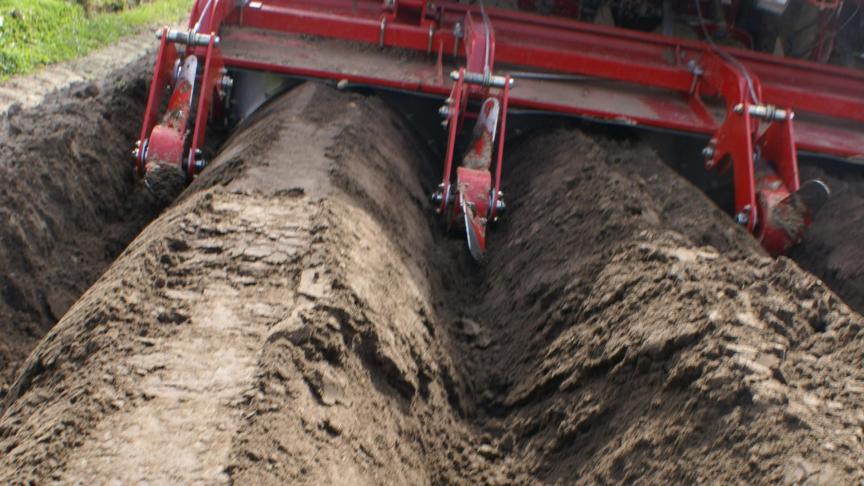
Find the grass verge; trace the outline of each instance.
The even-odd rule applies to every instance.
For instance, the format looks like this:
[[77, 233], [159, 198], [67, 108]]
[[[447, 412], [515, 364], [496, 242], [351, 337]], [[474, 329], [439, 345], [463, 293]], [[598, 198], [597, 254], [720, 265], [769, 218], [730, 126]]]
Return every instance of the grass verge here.
[[156, 0], [131, 8], [90, 14], [82, 3], [65, 0], [0, 0], [0, 81], [14, 75], [28, 73], [40, 66], [83, 56], [93, 49], [115, 41], [122, 37], [163, 22], [175, 22], [190, 11], [193, 0]]

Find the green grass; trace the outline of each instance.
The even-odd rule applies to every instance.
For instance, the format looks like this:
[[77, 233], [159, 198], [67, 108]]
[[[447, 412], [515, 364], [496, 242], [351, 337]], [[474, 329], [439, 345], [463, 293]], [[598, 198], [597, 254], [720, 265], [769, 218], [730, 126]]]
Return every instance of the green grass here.
[[193, 0], [157, 0], [134, 7], [126, 7], [124, 1], [110, 0], [0, 0], [0, 80], [19, 74], [30, 72], [40, 66], [83, 56], [93, 49], [113, 42], [122, 37], [162, 23], [173, 23], [181, 19], [190, 11]]

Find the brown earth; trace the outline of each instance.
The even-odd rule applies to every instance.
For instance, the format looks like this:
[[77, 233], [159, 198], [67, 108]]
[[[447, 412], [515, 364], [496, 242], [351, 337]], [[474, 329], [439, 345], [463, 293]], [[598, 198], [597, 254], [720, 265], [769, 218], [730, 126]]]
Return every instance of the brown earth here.
[[864, 415], [860, 410], [864, 381], [862, 365], [862, 320], [819, 282], [786, 258], [769, 259], [722, 214], [643, 150], [593, 142], [580, 135], [565, 132], [533, 138], [515, 150], [511, 193], [533, 194], [513, 210], [509, 224], [523, 231], [519, 238], [507, 237], [494, 253], [508, 264], [490, 269], [484, 302], [473, 314], [503, 345], [473, 367], [470, 374], [488, 384], [487, 425], [499, 428], [503, 450], [531, 464], [531, 473], [546, 483], [578, 477], [594, 481], [677, 483], [804, 482], [843, 484], [861, 481]]
[[40, 339], [110, 264], [125, 246], [159, 210], [153, 200], [134, 183], [129, 152], [131, 143], [136, 139], [147, 96], [145, 80], [149, 57], [142, 56], [129, 65], [112, 71], [100, 82], [80, 82], [47, 95], [35, 106], [11, 105], [0, 117], [0, 242], [0, 394], [4, 395], [15, 371]]
[[819, 165], [804, 165], [801, 169], [802, 180], [817, 178], [824, 180], [831, 189], [831, 198], [817, 215], [804, 240], [790, 255], [801, 267], [819, 277], [851, 307], [860, 313], [864, 313], [864, 180], [864, 166], [856, 169], [824, 163]]
[[862, 320], [819, 281], [786, 258], [773, 260], [696, 189], [676, 176], [644, 147], [592, 139], [573, 130], [526, 136], [511, 145], [505, 188], [512, 204], [508, 216], [491, 235], [490, 259], [482, 268], [469, 265], [461, 239], [441, 237], [426, 202], [429, 162], [401, 119], [376, 98], [345, 94], [309, 83], [276, 100], [228, 141], [220, 156], [172, 208], [148, 227], [34, 350], [9, 394], [0, 424], [0, 480], [212, 482], [315, 484], [495, 484], [595, 482], [850, 483], [864, 479]]

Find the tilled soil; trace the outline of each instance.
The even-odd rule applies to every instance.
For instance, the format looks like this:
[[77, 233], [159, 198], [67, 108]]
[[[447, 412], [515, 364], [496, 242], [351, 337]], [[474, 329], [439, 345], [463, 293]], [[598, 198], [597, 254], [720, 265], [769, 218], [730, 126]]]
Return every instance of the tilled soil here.
[[395, 113], [376, 98], [345, 94], [311, 82], [274, 101], [229, 140], [218, 158], [169, 211], [148, 227], [35, 349], [9, 393], [0, 425], [0, 480], [14, 480], [283, 483], [288, 484], [501, 484], [594, 482], [849, 483], [864, 480], [862, 318], [791, 260], [768, 258], [748, 235], [643, 147], [592, 139], [574, 130], [526, 136], [511, 145], [505, 184], [511, 211], [490, 236], [490, 256], [484, 267], [469, 264], [462, 239], [442, 237], [427, 204], [429, 160]]
[[791, 255], [801, 267], [819, 277], [851, 307], [860, 313], [864, 312], [864, 231], [864, 167], [859, 166], [855, 169], [823, 163], [818, 165], [805, 165], [801, 167], [802, 180], [818, 178], [826, 182], [831, 190], [831, 198], [816, 216], [801, 245], [794, 249]]
[[[136, 139], [147, 97], [146, 77], [150, 55], [139, 55], [139, 59], [112, 71], [100, 82], [83, 81], [49, 94], [41, 93], [42, 85], [35, 81], [27, 93], [40, 93], [40, 103], [30, 98], [5, 106], [0, 118], [0, 253], [0, 395], [4, 395], [17, 369], [38, 341], [108, 266], [126, 245], [159, 210], [158, 204], [133, 180], [130, 156], [131, 143]], [[0, 91], [0, 104], [17, 99]], [[20, 85], [30, 78], [16, 80]]]
[[475, 355], [468, 374], [484, 385], [479, 391], [487, 416], [482, 423], [500, 433], [499, 447], [544, 482], [572, 480], [669, 483], [804, 482], [844, 484], [861, 481], [864, 415], [860, 409], [864, 384], [862, 365], [862, 320], [820, 282], [785, 258], [769, 259], [719, 211], [642, 149], [592, 141], [576, 133], [563, 132], [529, 139], [514, 151], [511, 194], [530, 194], [512, 212], [508, 228], [519, 228], [492, 251], [501, 265], [490, 266], [481, 302], [469, 315], [491, 337], [490, 351]]
[[[277, 447], [276, 427], [287, 427], [288, 436], [278, 438], [293, 449], [283, 477], [351, 479], [338, 466], [342, 458], [315, 472], [314, 465], [329, 459], [319, 448], [339, 426], [335, 415], [326, 427], [321, 420], [330, 409], [357, 428], [369, 461], [356, 466], [358, 475], [394, 481], [427, 478], [432, 474], [420, 445], [404, 439], [407, 450], [392, 447], [402, 432], [430, 427], [449, 430], [440, 417], [450, 415], [452, 424], [460, 425], [443, 390], [459, 386], [448, 354], [434, 336], [432, 291], [424, 276], [434, 272], [427, 261], [409, 258], [422, 246], [431, 250], [434, 232], [425, 213], [425, 198], [416, 175], [422, 150], [400, 131], [401, 121], [374, 99], [343, 96], [312, 83], [269, 106], [251, 126], [237, 134], [182, 201], [146, 229], [35, 350], [8, 397], [8, 409], [2, 420], [3, 479], [52, 478], [69, 481], [94, 477], [158, 481], [210, 481], [265, 473], [264, 464], [242, 464], [256, 457], [255, 449]], [[276, 419], [278, 411], [290, 416], [267, 425], [273, 436], [252, 433], [261, 417]], [[417, 401], [431, 420], [405, 414], [418, 393], [430, 398]], [[445, 435], [425, 433], [437, 446], [450, 444]], [[308, 322], [309, 338], [296, 335]], [[283, 403], [278, 407], [262, 402], [268, 398]]]

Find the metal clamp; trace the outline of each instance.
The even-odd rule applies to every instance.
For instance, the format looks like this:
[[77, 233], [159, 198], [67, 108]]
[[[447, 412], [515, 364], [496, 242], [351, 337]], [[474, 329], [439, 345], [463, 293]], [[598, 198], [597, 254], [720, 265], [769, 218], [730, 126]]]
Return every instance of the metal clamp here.
[[[481, 85], [485, 87], [504, 88], [507, 82], [507, 78], [505, 76], [486, 74], [467, 72], [465, 72], [464, 78], [464, 82], [470, 84]], [[455, 81], [458, 81], [460, 77], [459, 71], [452, 71], [450, 75], [451, 79]], [[513, 87], [514, 83], [514, 78], [509, 78], [509, 87]]]
[[[755, 117], [768, 121], [779, 121], [790, 120], [794, 117], [794, 113], [788, 110], [778, 108], [773, 105], [747, 105], [749, 115]], [[733, 106], [733, 111], [737, 114], [741, 115], [744, 111], [744, 104], [740, 103]]]
[[[191, 46], [201, 46], [205, 47], [209, 45], [211, 39], [211, 35], [192, 32], [188, 32], [173, 30], [169, 30], [167, 34], [167, 41], [170, 42]], [[214, 43], [215, 47], [219, 47], [220, 41], [220, 37], [215, 35]], [[156, 32], [156, 37], [161, 40], [163, 33], [162, 29]]]

